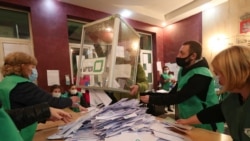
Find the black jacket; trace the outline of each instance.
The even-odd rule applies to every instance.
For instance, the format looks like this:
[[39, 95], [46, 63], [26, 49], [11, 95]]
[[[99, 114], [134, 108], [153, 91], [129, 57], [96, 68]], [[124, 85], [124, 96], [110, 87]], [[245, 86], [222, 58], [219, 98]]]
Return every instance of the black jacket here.
[[[201, 99], [201, 100], [205, 101], [206, 97], [206, 94], [209, 87], [209, 85], [212, 80], [212, 78], [202, 75], [196, 74], [188, 80], [187, 84], [179, 91], [177, 93], [177, 89], [178, 83], [176, 85], [169, 93], [170, 94], [154, 93], [150, 93], [149, 104], [163, 105], [178, 104], [188, 99], [194, 95], [195, 95]], [[184, 75], [191, 70], [195, 68], [202, 67], [207, 67], [208, 69], [208, 64], [205, 58], [203, 58], [203, 59], [189, 67], [190, 68], [184, 68], [181, 75]]]
[[15, 88], [14, 87], [10, 93], [10, 103], [11, 109], [22, 108], [27, 106], [31, 106], [37, 104], [47, 102], [51, 107], [60, 108], [60, 109], [72, 106], [72, 100], [69, 98], [58, 98], [54, 97], [49, 93], [43, 90], [37, 86], [33, 83], [29, 82], [21, 82], [23, 83], [18, 83]]
[[[43, 122], [50, 117], [50, 112], [48, 103], [42, 103], [40, 104], [36, 104], [36, 105], [23, 108], [21, 108], [9, 110], [6, 111], [9, 115], [13, 121], [16, 126], [19, 130], [34, 123], [35, 122]], [[0, 101], [0, 106], [1, 108], [2, 104]]]

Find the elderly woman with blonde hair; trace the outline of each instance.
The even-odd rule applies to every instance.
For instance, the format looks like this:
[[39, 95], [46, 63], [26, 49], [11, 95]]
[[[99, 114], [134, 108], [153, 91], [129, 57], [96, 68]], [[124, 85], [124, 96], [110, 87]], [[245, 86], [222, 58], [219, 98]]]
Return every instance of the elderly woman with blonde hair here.
[[217, 54], [212, 62], [212, 64], [216, 77], [219, 81], [220, 85], [222, 85], [222, 90], [231, 94], [224, 100], [221, 103], [203, 110], [191, 117], [187, 119], [181, 119], [177, 121], [177, 123], [184, 124], [210, 123], [219, 122], [226, 122], [228, 126], [230, 134], [234, 141], [250, 141], [250, 111], [249, 113], [250, 105], [250, 97], [249, 99], [250, 91], [250, 48], [245, 47], [241, 46], [233, 46]]
[[[73, 103], [78, 102], [79, 99], [77, 97], [65, 98], [55, 98], [49, 93], [43, 90], [33, 83], [31, 82], [35, 81], [38, 75], [36, 68], [37, 62], [36, 58], [25, 53], [19, 52], [15, 52], [7, 55], [4, 60], [4, 64], [1, 69], [2, 74], [4, 78], [0, 83], [0, 99], [2, 102], [3, 109], [7, 110], [21, 108], [38, 104], [46, 102], [52, 107], [57, 108], [64, 108], [69, 107], [73, 105]], [[31, 141], [34, 135], [36, 128], [37, 122], [20, 130], [21, 135], [25, 141]]]

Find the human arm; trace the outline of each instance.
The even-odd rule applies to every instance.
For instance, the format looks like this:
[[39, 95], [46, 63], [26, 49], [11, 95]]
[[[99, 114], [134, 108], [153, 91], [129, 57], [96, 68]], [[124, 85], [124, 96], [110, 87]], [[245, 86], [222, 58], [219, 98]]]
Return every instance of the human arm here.
[[201, 123], [198, 118], [197, 115], [194, 115], [186, 119], [180, 119], [175, 122], [178, 124], [189, 125], [200, 124], [201, 124]]
[[145, 72], [141, 65], [139, 63], [137, 69], [136, 81], [136, 85], [132, 85], [130, 88], [130, 93], [131, 95], [135, 95], [139, 92], [143, 92], [147, 90], [149, 86], [145, 73]]
[[186, 119], [181, 119], [177, 120], [177, 123], [182, 124], [199, 124], [201, 123], [206, 124], [210, 123], [225, 122], [225, 119], [223, 113], [221, 109], [221, 104], [216, 104], [216, 105], [209, 107], [201, 111], [195, 115], [192, 116]]
[[163, 74], [161, 74], [160, 77], [160, 82], [162, 85], [170, 81], [170, 77], [164, 78]]
[[84, 107], [80, 104], [77, 102], [75, 103], [74, 103], [72, 107], [76, 107], [79, 108], [79, 111], [88, 111], [88, 109]]
[[35, 105], [22, 108], [8, 110], [6, 111], [9, 115], [15, 124], [18, 129], [21, 129], [35, 122], [43, 122], [49, 119], [53, 121], [59, 120], [63, 120], [65, 122], [69, 122], [69, 120], [71, 117], [71, 115], [67, 113], [62, 110], [49, 107], [48, 103], [40, 103], [42, 104], [37, 104]]
[[50, 110], [50, 118], [48, 120], [54, 121], [61, 120], [65, 122], [66, 123], [70, 122], [70, 120], [72, 117], [70, 114], [60, 109], [55, 108], [51, 107], [49, 108]]
[[[205, 101], [207, 90], [212, 79], [213, 78], [202, 75], [196, 74], [188, 80], [188, 82], [184, 85], [182, 89], [178, 91], [177, 90], [178, 85], [177, 85], [171, 90], [169, 94], [164, 94], [158, 95], [161, 93], [147, 93], [150, 95], [148, 100], [144, 100], [151, 104], [163, 105], [167, 105], [178, 104], [186, 100], [195, 95], [201, 99], [201, 100]], [[141, 99], [145, 99], [147, 98], [143, 96]]]
[[60, 108], [60, 109], [72, 106], [73, 103], [71, 99], [67, 98], [61, 98], [51, 97], [53, 96], [49, 93], [43, 90], [37, 86], [33, 83], [29, 82], [25, 82], [21, 83], [18, 83], [14, 89], [10, 92], [10, 100], [11, 108], [13, 109], [17, 108], [21, 108], [25, 106], [29, 106], [34, 105], [39, 103], [48, 102], [48, 103], [51, 107]]

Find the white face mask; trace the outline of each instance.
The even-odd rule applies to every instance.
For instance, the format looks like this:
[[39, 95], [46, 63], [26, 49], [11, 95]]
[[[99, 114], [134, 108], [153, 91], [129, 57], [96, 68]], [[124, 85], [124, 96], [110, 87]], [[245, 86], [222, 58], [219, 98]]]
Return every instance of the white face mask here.
[[54, 97], [58, 97], [58, 99], [61, 95], [61, 93], [53, 92], [55, 93], [52, 93], [53, 98]]
[[167, 74], [169, 73], [169, 70], [164, 70], [164, 73]]
[[73, 89], [75, 90], [70, 90], [71, 95], [72, 94], [76, 94], [77, 92], [77, 90]]

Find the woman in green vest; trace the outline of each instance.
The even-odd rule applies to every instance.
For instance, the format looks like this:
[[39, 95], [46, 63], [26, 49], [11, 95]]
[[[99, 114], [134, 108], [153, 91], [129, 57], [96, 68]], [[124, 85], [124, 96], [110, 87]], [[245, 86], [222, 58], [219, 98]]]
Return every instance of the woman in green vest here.
[[[0, 99], [2, 102], [3, 109], [7, 110], [21, 108], [41, 103], [48, 102], [49, 106], [62, 109], [71, 106], [75, 103], [79, 101], [79, 97], [63, 98], [55, 98], [49, 93], [43, 90], [33, 83], [37, 78], [38, 74], [36, 68], [37, 62], [36, 58], [25, 53], [21, 52], [14, 52], [8, 54], [4, 59], [4, 64], [1, 69], [2, 74], [4, 78], [0, 83]], [[20, 130], [22, 138], [26, 141], [32, 141], [37, 126], [37, 122], [36, 122]]]
[[250, 48], [248, 47], [237, 46], [233, 46], [217, 54], [212, 62], [213, 69], [217, 79], [219, 79], [219, 84], [222, 85], [222, 91], [226, 92], [230, 92], [229, 96], [226, 98], [219, 104], [203, 110], [190, 118], [177, 120], [177, 123], [184, 124], [210, 123], [221, 122], [226, 122], [228, 126], [230, 134], [234, 141], [250, 141], [250, 111], [249, 113], [250, 105], [250, 97], [249, 99], [250, 91]]

